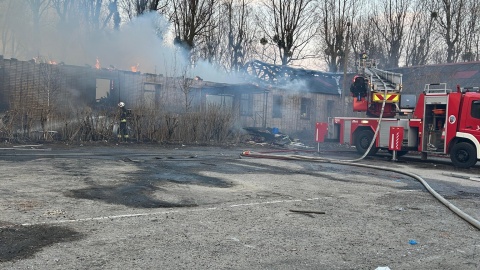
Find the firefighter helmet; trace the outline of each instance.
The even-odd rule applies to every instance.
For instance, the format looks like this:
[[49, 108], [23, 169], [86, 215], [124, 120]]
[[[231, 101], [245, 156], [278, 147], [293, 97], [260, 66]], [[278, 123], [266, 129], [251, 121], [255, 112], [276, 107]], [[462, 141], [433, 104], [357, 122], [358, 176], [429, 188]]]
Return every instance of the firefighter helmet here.
[[123, 102], [119, 102], [118, 105], [120, 108], [124, 107], [125, 105], [125, 103]]

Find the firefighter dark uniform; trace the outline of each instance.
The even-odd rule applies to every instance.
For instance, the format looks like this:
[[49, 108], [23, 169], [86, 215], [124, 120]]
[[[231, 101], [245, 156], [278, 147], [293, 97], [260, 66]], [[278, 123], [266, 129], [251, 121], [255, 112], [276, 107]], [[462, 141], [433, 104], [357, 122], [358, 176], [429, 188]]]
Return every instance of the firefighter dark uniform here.
[[359, 101], [364, 97], [367, 95], [367, 82], [364, 77], [360, 76], [356, 76], [353, 78], [353, 82], [350, 88], [350, 90], [353, 96], [356, 96]]
[[118, 132], [117, 136], [120, 141], [127, 141], [129, 137], [128, 133], [127, 124], [127, 119], [128, 113], [126, 108], [125, 107], [125, 103], [121, 102], [117, 105], [120, 107], [120, 123]]

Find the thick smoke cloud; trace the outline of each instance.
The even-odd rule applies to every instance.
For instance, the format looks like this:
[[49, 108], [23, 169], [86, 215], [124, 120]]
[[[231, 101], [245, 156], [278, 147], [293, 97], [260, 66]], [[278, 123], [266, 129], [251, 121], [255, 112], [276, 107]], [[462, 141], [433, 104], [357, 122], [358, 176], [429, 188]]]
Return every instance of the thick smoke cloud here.
[[101, 32], [95, 34], [86, 45], [85, 51], [94, 62], [97, 56], [103, 68], [112, 65], [119, 69], [128, 70], [133, 66], [138, 66], [139, 71], [149, 73], [160, 73], [168, 76], [175, 75], [175, 71], [187, 65], [185, 54], [178, 49], [168, 44], [168, 41], [163, 38], [168, 33], [169, 27], [168, 23], [163, 18], [156, 14], [150, 13], [134, 20], [122, 26], [119, 31]]
[[[197, 61], [193, 67], [188, 59], [188, 52], [173, 44], [173, 36], [169, 22], [163, 17], [156, 13], [149, 13], [136, 18], [130, 22], [122, 24], [119, 30], [100, 30], [94, 31], [85, 29], [85, 23], [81, 23], [71, 19], [63, 23], [59, 23], [57, 19], [52, 19], [49, 23], [46, 18], [56, 18], [52, 9], [50, 15], [46, 15], [38, 33], [28, 31], [27, 23], [18, 23], [15, 18], [27, 16], [24, 7], [17, 6], [14, 10], [12, 6], [8, 28], [13, 31], [17, 42], [22, 44], [21, 49], [10, 53], [4, 52], [6, 58], [13, 57], [23, 60], [35, 58], [49, 61], [62, 62], [69, 65], [90, 66], [94, 67], [98, 62], [102, 68], [114, 68], [122, 70], [130, 70], [134, 67], [142, 73], [149, 73], [162, 74], [166, 76], [182, 76], [193, 77], [198, 76], [207, 81], [235, 83], [243, 81], [237, 76], [225, 73], [207, 62]], [[13, 15], [15, 10], [24, 14]]]

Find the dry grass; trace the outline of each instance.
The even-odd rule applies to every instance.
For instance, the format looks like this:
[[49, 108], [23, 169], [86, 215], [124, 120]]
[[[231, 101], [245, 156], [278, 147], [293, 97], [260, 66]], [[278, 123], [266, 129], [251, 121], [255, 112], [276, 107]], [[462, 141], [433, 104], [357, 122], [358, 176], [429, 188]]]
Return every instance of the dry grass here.
[[[40, 111], [38, 115], [34, 112], [22, 117], [19, 111], [13, 110], [4, 115], [0, 127], [0, 135], [2, 139], [12, 142], [45, 141], [86, 141], [117, 140], [116, 131], [119, 121], [118, 113], [105, 110], [93, 110], [89, 108], [81, 110], [72, 109], [70, 112]], [[164, 142], [173, 141], [191, 143], [223, 142], [237, 140], [239, 136], [232, 131], [235, 121], [233, 113], [218, 106], [210, 106], [203, 112], [170, 113], [146, 108], [139, 108], [133, 109], [128, 121], [130, 140], [140, 142]]]

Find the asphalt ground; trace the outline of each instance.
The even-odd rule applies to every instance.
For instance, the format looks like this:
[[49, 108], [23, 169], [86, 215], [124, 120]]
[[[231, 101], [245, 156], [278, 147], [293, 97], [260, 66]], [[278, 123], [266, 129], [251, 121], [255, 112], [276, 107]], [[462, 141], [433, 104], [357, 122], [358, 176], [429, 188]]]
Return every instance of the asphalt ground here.
[[[241, 157], [242, 151], [268, 152], [280, 155], [294, 154], [349, 159], [359, 157], [349, 148], [326, 148], [317, 153], [311, 149], [289, 151], [273, 148], [244, 145], [230, 146], [169, 146], [123, 144], [95, 146], [39, 146], [5, 147], [0, 150], [0, 167], [2, 171], [0, 190], [0, 269], [375, 269], [379, 267], [394, 269], [480, 269], [480, 231], [456, 215], [427, 192], [420, 183], [408, 176], [384, 170], [306, 161]], [[437, 157], [424, 161], [411, 154], [394, 163], [386, 153], [376, 157], [364, 159], [361, 163], [381, 167], [391, 167], [420, 175], [438, 192], [473, 218], [480, 220], [480, 165], [470, 169], [455, 169], [445, 158]]]

